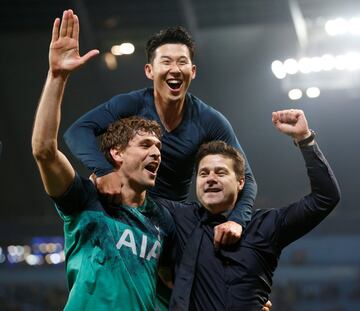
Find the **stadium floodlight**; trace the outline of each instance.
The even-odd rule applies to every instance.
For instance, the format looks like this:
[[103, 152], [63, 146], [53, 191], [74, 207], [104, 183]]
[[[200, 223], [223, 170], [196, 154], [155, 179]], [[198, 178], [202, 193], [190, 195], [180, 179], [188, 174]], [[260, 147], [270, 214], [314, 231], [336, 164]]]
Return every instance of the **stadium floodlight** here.
[[298, 64], [296, 60], [292, 58], [288, 58], [290, 59], [285, 60], [284, 65], [283, 63], [286, 73], [293, 75], [297, 73], [299, 69], [299, 68]]
[[360, 18], [358, 17], [356, 18], [351, 18], [349, 21], [349, 32], [354, 35], [360, 35]]
[[327, 21], [325, 24], [325, 31], [331, 36], [343, 35], [347, 33], [348, 31], [348, 21], [343, 18], [338, 18], [336, 19]]
[[286, 76], [286, 72], [282, 62], [278, 60], [274, 60], [276, 61], [273, 61], [271, 66], [273, 74], [274, 74], [276, 78], [280, 79], [284, 79]]
[[127, 55], [132, 54], [135, 50], [134, 44], [126, 42], [119, 45], [114, 45], [111, 49], [111, 53], [114, 55], [118, 56], [123, 55]]
[[301, 98], [302, 96], [302, 91], [299, 89], [293, 89], [288, 92], [288, 97], [292, 100], [297, 100]]
[[316, 98], [320, 96], [320, 89], [317, 87], [308, 87], [306, 91], [306, 95], [310, 98]]
[[304, 74], [312, 72], [311, 71], [311, 59], [307, 57], [304, 57], [300, 59], [298, 63], [299, 67], [299, 71]]
[[345, 35], [345, 34], [360, 35], [360, 19], [359, 17], [355, 17], [347, 20], [343, 18], [339, 18], [332, 20], [327, 21], [325, 24], [325, 30], [328, 35], [332, 36]]
[[329, 54], [326, 54], [321, 57], [322, 69], [322, 70], [327, 71], [329, 71], [335, 68], [335, 57]]

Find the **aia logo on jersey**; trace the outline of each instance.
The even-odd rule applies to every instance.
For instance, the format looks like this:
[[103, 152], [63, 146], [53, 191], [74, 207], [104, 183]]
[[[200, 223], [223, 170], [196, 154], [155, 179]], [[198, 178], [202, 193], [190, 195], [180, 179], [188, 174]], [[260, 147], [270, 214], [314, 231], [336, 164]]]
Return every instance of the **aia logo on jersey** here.
[[133, 255], [138, 256], [145, 259], [149, 261], [152, 258], [158, 259], [160, 255], [161, 249], [161, 245], [159, 240], [156, 240], [154, 243], [148, 242], [148, 238], [146, 234], [142, 234], [141, 243], [140, 247], [136, 245], [135, 240], [134, 233], [129, 229], [125, 229], [115, 247], [120, 250], [123, 247], [127, 247], [132, 251]]

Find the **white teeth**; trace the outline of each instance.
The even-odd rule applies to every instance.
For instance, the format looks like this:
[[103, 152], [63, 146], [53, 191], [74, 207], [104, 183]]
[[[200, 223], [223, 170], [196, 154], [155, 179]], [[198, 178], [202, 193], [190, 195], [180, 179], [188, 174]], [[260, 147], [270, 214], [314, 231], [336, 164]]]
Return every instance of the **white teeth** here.
[[168, 83], [182, 83], [182, 81], [181, 80], [171, 79], [172, 80], [167, 80]]

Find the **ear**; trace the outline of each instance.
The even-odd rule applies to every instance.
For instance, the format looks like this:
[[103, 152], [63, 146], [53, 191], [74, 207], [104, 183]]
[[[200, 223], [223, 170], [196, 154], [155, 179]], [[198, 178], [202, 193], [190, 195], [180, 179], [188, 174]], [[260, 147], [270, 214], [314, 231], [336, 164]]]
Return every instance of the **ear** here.
[[196, 75], [196, 65], [192, 65], [192, 79], [195, 79]]
[[238, 180], [238, 192], [240, 192], [243, 188], [245, 184], [245, 179], [244, 178], [240, 178], [242, 179]]
[[144, 68], [145, 74], [148, 79], [153, 80], [153, 72], [152, 65], [150, 63], [146, 63]]
[[110, 148], [110, 153], [114, 161], [119, 168], [123, 162], [123, 151], [118, 150], [120, 149], [113, 148], [111, 150]]

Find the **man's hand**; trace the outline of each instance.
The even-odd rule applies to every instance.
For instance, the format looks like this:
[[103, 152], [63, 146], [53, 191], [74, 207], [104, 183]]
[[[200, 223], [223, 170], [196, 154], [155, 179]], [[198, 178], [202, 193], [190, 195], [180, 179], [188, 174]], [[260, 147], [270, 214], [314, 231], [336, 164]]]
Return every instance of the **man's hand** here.
[[60, 26], [60, 19], [56, 18], [53, 25], [51, 45], [50, 43], [49, 60], [50, 72], [55, 76], [61, 75], [67, 77], [69, 73], [80, 67], [93, 57], [100, 53], [98, 50], [92, 50], [83, 56], [79, 56], [79, 20], [77, 16], [73, 14], [73, 10], [64, 10], [62, 20]]
[[112, 172], [108, 174], [101, 177], [97, 177], [94, 173], [90, 176], [90, 180], [93, 182], [97, 189], [99, 193], [105, 197], [107, 202], [110, 204], [120, 204], [121, 202], [121, 196], [122, 184], [119, 183], [119, 178], [115, 172]]
[[270, 300], [268, 300], [262, 309], [262, 311], [270, 311], [272, 306], [272, 304]]
[[272, 121], [276, 128], [281, 132], [290, 136], [297, 141], [303, 140], [311, 135], [303, 110], [292, 109], [285, 110], [274, 112], [272, 114]]
[[235, 222], [231, 221], [228, 221], [222, 224], [221, 224], [214, 227], [214, 246], [217, 250], [221, 245], [228, 245], [233, 244], [239, 240], [241, 236], [242, 232], [242, 226]]

